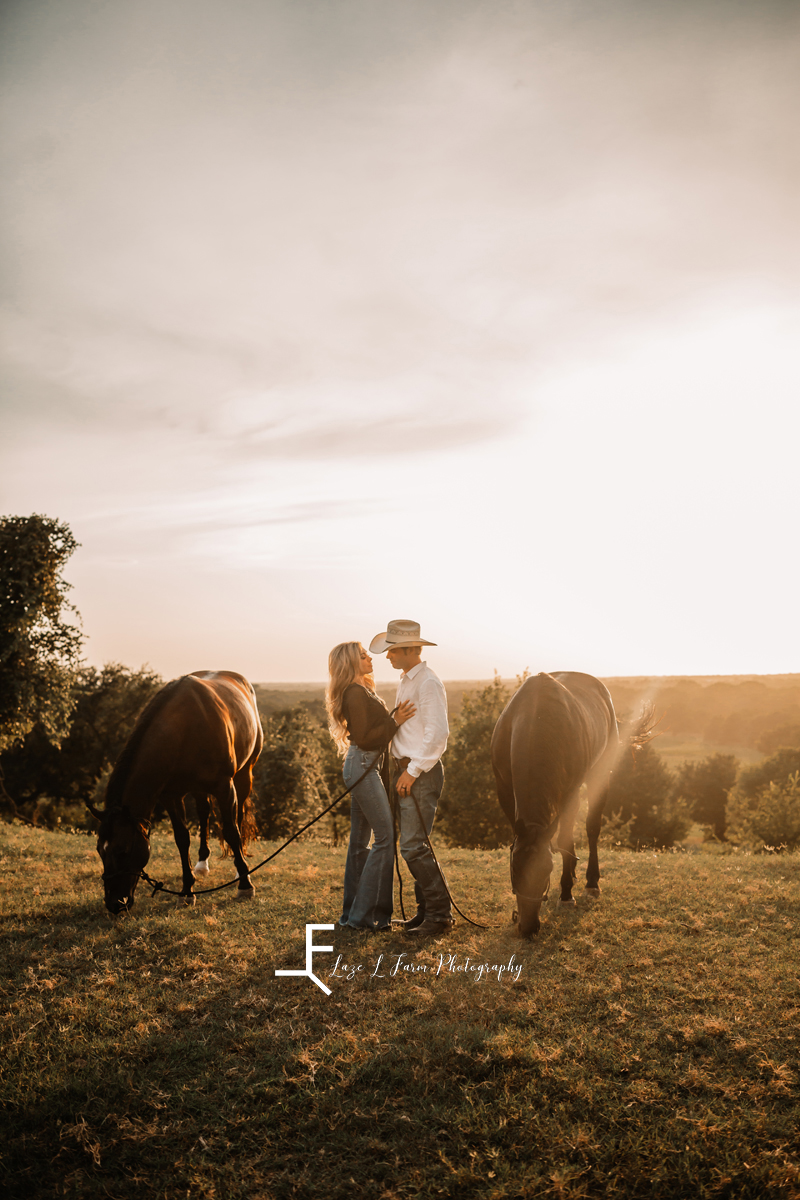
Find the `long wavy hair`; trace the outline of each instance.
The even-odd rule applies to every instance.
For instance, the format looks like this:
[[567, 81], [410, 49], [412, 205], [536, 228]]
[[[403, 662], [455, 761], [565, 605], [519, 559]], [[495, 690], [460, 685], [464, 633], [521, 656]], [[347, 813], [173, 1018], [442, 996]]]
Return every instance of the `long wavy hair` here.
[[329, 730], [340, 756], [344, 756], [349, 747], [349, 734], [344, 720], [343, 697], [346, 688], [355, 682], [361, 683], [369, 689], [383, 705], [384, 703], [375, 690], [373, 675], [361, 675], [361, 644], [357, 642], [345, 642], [334, 647], [328, 657], [329, 681], [325, 696]]

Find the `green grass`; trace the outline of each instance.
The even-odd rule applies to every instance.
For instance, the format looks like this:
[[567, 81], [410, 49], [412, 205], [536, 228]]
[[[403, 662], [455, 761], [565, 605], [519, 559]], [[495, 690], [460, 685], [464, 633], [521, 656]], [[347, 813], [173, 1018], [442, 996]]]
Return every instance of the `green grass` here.
[[[338, 919], [345, 851], [306, 840], [256, 875], [256, 899], [240, 905], [228, 891], [188, 907], [140, 889], [134, 914], [115, 923], [105, 912], [93, 839], [0, 826], [2, 957], [2, 1184], [5, 1195], [226, 1200], [362, 1196], [384, 1200], [420, 1197], [800, 1197], [797, 934], [800, 927], [800, 859], [704, 851], [664, 854], [604, 851], [602, 900], [563, 910], [548, 902], [539, 939], [524, 943], [512, 933], [506, 852], [441, 851], [450, 883], [462, 909], [493, 928], [477, 931], [463, 921], [443, 939], [417, 946], [408, 938], [317, 932], [317, 944], [335, 943], [336, 953], [314, 955], [315, 970], [333, 991], [327, 997], [306, 978], [275, 977], [275, 969], [303, 966], [305, 923]], [[177, 883], [177, 855], [168, 833], [157, 831], [150, 872]], [[437, 970], [440, 954], [457, 956], [453, 965], [515, 963], [518, 973]], [[228, 876], [229, 864], [216, 857], [214, 882]], [[362, 968], [343, 978], [342, 963]]]

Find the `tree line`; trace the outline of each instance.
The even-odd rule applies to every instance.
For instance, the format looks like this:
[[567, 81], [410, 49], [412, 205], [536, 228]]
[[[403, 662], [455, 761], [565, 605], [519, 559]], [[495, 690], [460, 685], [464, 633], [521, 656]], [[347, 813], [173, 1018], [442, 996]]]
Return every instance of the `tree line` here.
[[[101, 803], [106, 781], [145, 704], [166, 682], [146, 666], [136, 671], [112, 662], [99, 669], [81, 663], [82, 634], [63, 574], [64, 564], [78, 546], [67, 526], [48, 517], [0, 518], [0, 815], [44, 825], [91, 828], [86, 803]], [[670, 771], [652, 743], [633, 753], [623, 753], [611, 779], [604, 837], [622, 846], [664, 848], [680, 842], [694, 824], [702, 826], [708, 838], [771, 849], [800, 846], [800, 736], [789, 745], [777, 747], [758, 765], [741, 768], [733, 755], [718, 753]], [[261, 835], [269, 840], [286, 836], [330, 804], [342, 792], [341, 765], [327, 730], [324, 709], [319, 699], [261, 712], [266, 742], [254, 774], [256, 814]], [[436, 831], [455, 846], [492, 848], [507, 845], [511, 834], [497, 803], [489, 750], [494, 724], [514, 690], [498, 679], [464, 694], [445, 756], [445, 784]], [[325, 819], [318, 829], [335, 843], [346, 837], [350, 814], [346, 798]]]
[[[750, 846], [756, 850], [800, 847], [800, 739], [795, 747], [782, 747], [754, 766], [740, 766], [733, 755], [716, 753], [699, 762], [684, 761], [676, 771], [669, 769], [652, 741], [636, 751], [624, 750], [613, 772], [605, 810], [604, 839], [632, 848], [668, 848], [678, 843], [698, 824], [707, 839]], [[454, 725], [445, 758], [446, 779], [437, 826], [453, 844], [468, 847], [499, 847], [509, 844], [508, 825], [498, 806], [490, 760], [491, 736], [497, 719], [515, 690], [497, 679], [466, 696]], [[525, 675], [517, 677], [517, 686], [523, 682]]]

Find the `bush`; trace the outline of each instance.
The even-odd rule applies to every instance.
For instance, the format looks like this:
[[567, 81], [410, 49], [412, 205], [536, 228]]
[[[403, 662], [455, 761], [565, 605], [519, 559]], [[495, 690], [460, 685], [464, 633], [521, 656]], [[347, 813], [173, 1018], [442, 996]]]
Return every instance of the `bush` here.
[[760, 852], [800, 848], [800, 771], [796, 771], [784, 781], [771, 781], [751, 797], [741, 793], [733, 795], [729, 806], [729, 832], [734, 839]]
[[[302, 705], [272, 715], [262, 720], [264, 731], [264, 748], [254, 770], [254, 798], [259, 835], [269, 840], [288, 837], [328, 805], [344, 790], [340, 762], [326, 727]], [[312, 828], [312, 833], [326, 832], [336, 846], [349, 822], [349, 808], [346, 799], [334, 808], [329, 816]]]
[[71, 717], [69, 730], [59, 746], [38, 721], [17, 744], [0, 755], [0, 761], [10, 802], [6, 806], [11, 812], [35, 823], [51, 827], [59, 823], [84, 823], [89, 819], [85, 806], [87, 801], [102, 802], [101, 784], [106, 782], [112, 767], [131, 734], [139, 715], [149, 700], [163, 685], [161, 678], [146, 667], [134, 672], [116, 663], [108, 663], [99, 671], [92, 667], [81, 668], [74, 676], [70, 694]]
[[735, 788], [737, 798], [754, 801], [770, 783], [785, 784], [793, 774], [800, 771], [800, 748], [783, 747], [757, 765], [742, 770]]
[[721, 841], [725, 839], [727, 797], [737, 777], [737, 762], [734, 756], [717, 753], [700, 762], [684, 762], [678, 771], [675, 792], [687, 802], [694, 820], [701, 824], [711, 827], [714, 836]]
[[636, 750], [625, 750], [613, 773], [606, 808], [606, 837], [634, 848], [669, 847], [686, 835], [692, 823], [688, 805], [685, 800], [675, 794], [675, 779], [660, 757], [649, 743]]
[[[445, 786], [438, 808], [436, 829], [453, 845], [471, 848], [495, 848], [508, 845], [513, 835], [498, 802], [490, 749], [492, 735], [496, 722], [512, 694], [512, 690], [496, 675], [493, 681], [480, 691], [465, 693], [459, 717], [455, 719], [444, 760]], [[517, 679], [518, 686], [527, 678], [527, 673]]]

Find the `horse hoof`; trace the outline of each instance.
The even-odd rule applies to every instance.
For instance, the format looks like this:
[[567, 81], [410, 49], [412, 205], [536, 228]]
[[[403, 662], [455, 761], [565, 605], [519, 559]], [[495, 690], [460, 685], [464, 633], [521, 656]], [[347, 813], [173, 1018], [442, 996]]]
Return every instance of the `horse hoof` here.
[[239, 901], [250, 900], [254, 897], [255, 892], [255, 888], [251, 886], [250, 888], [239, 888], [235, 894], [235, 899]]
[[206, 874], [210, 874], [210, 868], [207, 860], [199, 860], [193, 868], [193, 872], [195, 875]]
[[513, 909], [511, 916], [511, 920], [513, 924], [517, 924], [518, 920], [518, 913], [516, 909]]
[[601, 895], [601, 891], [599, 887], [591, 887], [587, 886], [585, 890], [586, 895], [591, 898], [597, 898]]
[[569, 907], [576, 906], [576, 901], [574, 897], [566, 900], [562, 899], [560, 901], [560, 906], [565, 907]]

